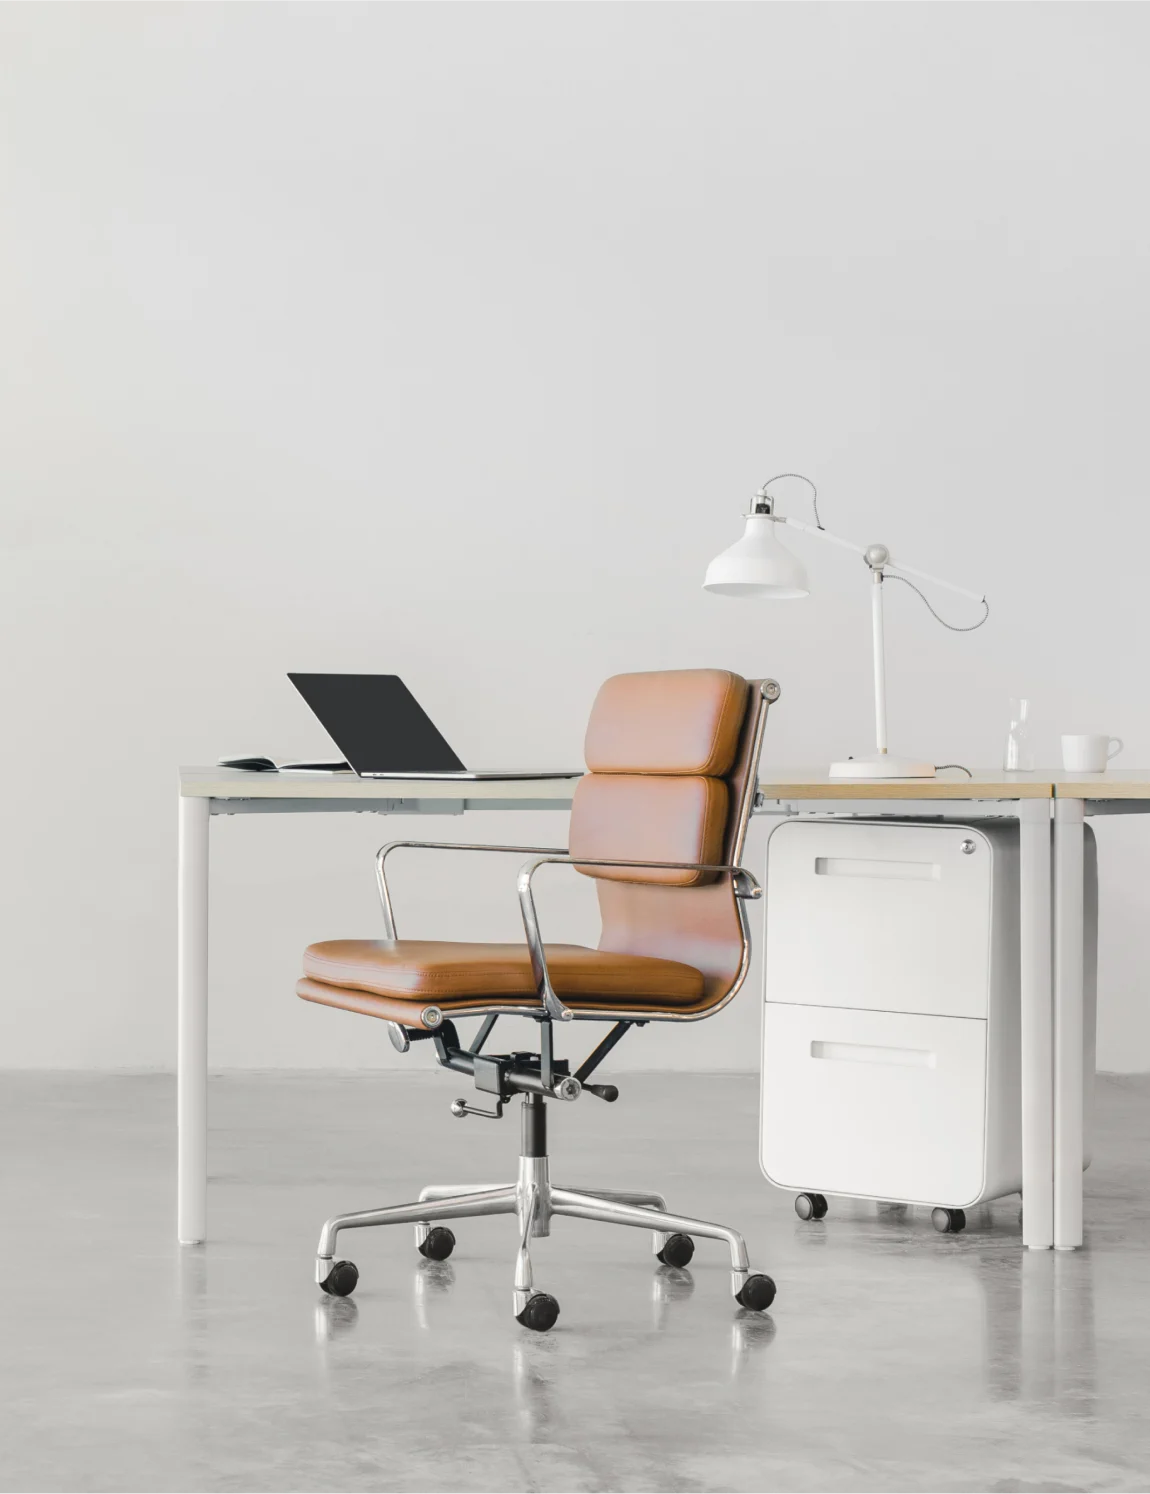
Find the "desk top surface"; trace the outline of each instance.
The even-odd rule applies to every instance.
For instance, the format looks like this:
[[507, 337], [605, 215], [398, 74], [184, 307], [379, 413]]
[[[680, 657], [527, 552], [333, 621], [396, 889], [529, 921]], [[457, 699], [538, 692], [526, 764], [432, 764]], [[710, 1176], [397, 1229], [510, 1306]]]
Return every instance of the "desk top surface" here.
[[1069, 798], [1121, 800], [1150, 799], [1150, 769], [1119, 769], [1111, 768], [1102, 773], [1072, 773], [1058, 768], [1051, 774], [1055, 798]]
[[252, 771], [200, 766], [179, 768], [181, 797], [334, 800], [362, 799], [381, 800], [408, 798], [431, 799], [440, 801], [490, 799], [506, 801], [519, 799], [537, 804], [542, 800], [555, 800], [557, 809], [570, 805], [576, 779], [508, 779], [504, 780], [424, 779], [369, 779], [346, 773], [335, 774]]
[[768, 764], [761, 773], [760, 790], [767, 799], [816, 800], [1009, 800], [1040, 798], [1127, 800], [1150, 800], [1150, 769], [1110, 769], [1102, 773], [1072, 773], [1062, 769], [1040, 769], [1029, 772], [1008, 773], [1000, 770], [974, 769], [970, 778], [958, 770], [942, 770], [935, 779], [901, 779], [878, 781], [831, 779], [824, 770], [805, 768], [777, 768]]
[[960, 770], [943, 770], [934, 778], [874, 780], [856, 780], [830, 777], [824, 768], [787, 768], [764, 764], [760, 773], [760, 792], [770, 800], [944, 800], [1050, 798], [1052, 793], [1051, 774], [1044, 772], [1006, 774], [1002, 771], [975, 769], [970, 777]]
[[[933, 779], [902, 779], [878, 781], [831, 779], [821, 767], [787, 768], [765, 765], [760, 782], [760, 791], [767, 800], [1015, 800], [1025, 798], [1150, 799], [1150, 769], [1112, 769], [1100, 774], [1069, 773], [1059, 769], [1010, 774], [994, 770], [975, 770], [970, 778], [958, 770], [945, 770]], [[570, 805], [575, 779], [450, 780], [434, 779], [361, 779], [351, 775], [252, 772], [214, 767], [181, 767], [180, 792], [182, 797], [334, 800], [419, 798], [441, 800], [520, 800], [537, 805], [544, 800], [554, 801], [557, 809]]]

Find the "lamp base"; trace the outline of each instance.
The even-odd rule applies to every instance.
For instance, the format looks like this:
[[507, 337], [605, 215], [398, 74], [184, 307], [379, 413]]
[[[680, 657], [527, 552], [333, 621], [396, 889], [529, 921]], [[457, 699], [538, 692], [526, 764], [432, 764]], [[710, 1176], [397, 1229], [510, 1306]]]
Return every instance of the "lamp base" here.
[[832, 763], [828, 772], [831, 778], [864, 780], [909, 779], [934, 778], [937, 774], [935, 764], [885, 753], [868, 755]]

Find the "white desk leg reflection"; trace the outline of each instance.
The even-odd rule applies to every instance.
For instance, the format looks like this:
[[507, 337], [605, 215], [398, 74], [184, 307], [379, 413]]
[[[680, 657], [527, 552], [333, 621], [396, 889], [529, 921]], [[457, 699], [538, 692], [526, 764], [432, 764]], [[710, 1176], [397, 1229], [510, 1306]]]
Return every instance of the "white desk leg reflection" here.
[[[995, 1389], [1005, 1396], [1057, 1409], [1060, 1414], [1088, 1420], [1096, 1413], [1097, 1365], [1092, 1261], [1089, 1255], [1022, 1256], [1019, 1282], [1018, 1339], [1016, 1363], [1006, 1366]], [[988, 1332], [994, 1333], [994, 1321], [1009, 1321], [1015, 1317], [1001, 1301], [988, 1311]]]
[[179, 1250], [175, 1255], [175, 1296], [180, 1328], [179, 1338], [189, 1414], [196, 1417], [200, 1405], [196, 1398], [211, 1382], [211, 1367], [209, 1359], [209, 1325], [211, 1318], [209, 1307], [206, 1252], [202, 1249]]

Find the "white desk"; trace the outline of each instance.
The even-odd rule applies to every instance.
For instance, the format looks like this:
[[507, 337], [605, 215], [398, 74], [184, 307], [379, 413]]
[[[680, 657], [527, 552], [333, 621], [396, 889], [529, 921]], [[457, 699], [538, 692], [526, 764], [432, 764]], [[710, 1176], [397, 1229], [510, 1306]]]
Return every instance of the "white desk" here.
[[[781, 813], [787, 806], [833, 813], [897, 813], [904, 818], [1000, 813], [1020, 819], [1024, 1244], [1034, 1249], [1074, 1249], [1082, 1243], [1083, 896], [1084, 820], [1087, 814], [1150, 812], [1150, 769], [1080, 776], [1061, 772], [945, 774], [934, 780], [853, 783], [829, 779], [822, 770], [771, 768], [761, 776], [759, 811]], [[179, 854], [178, 1235], [183, 1244], [206, 1239], [206, 1145], [209, 825], [212, 814], [322, 812], [459, 814], [482, 809], [561, 809], [571, 805], [571, 780], [450, 783], [424, 780], [381, 782], [307, 775], [244, 773], [216, 768], [181, 769]]]

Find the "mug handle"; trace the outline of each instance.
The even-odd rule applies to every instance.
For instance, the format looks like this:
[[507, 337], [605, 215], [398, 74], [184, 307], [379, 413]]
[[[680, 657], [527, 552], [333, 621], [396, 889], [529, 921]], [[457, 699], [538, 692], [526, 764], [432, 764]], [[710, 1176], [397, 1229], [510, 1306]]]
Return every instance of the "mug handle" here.
[[1123, 750], [1124, 744], [1123, 739], [1116, 737], [1109, 738], [1110, 749], [1107, 754], [1107, 762]]

